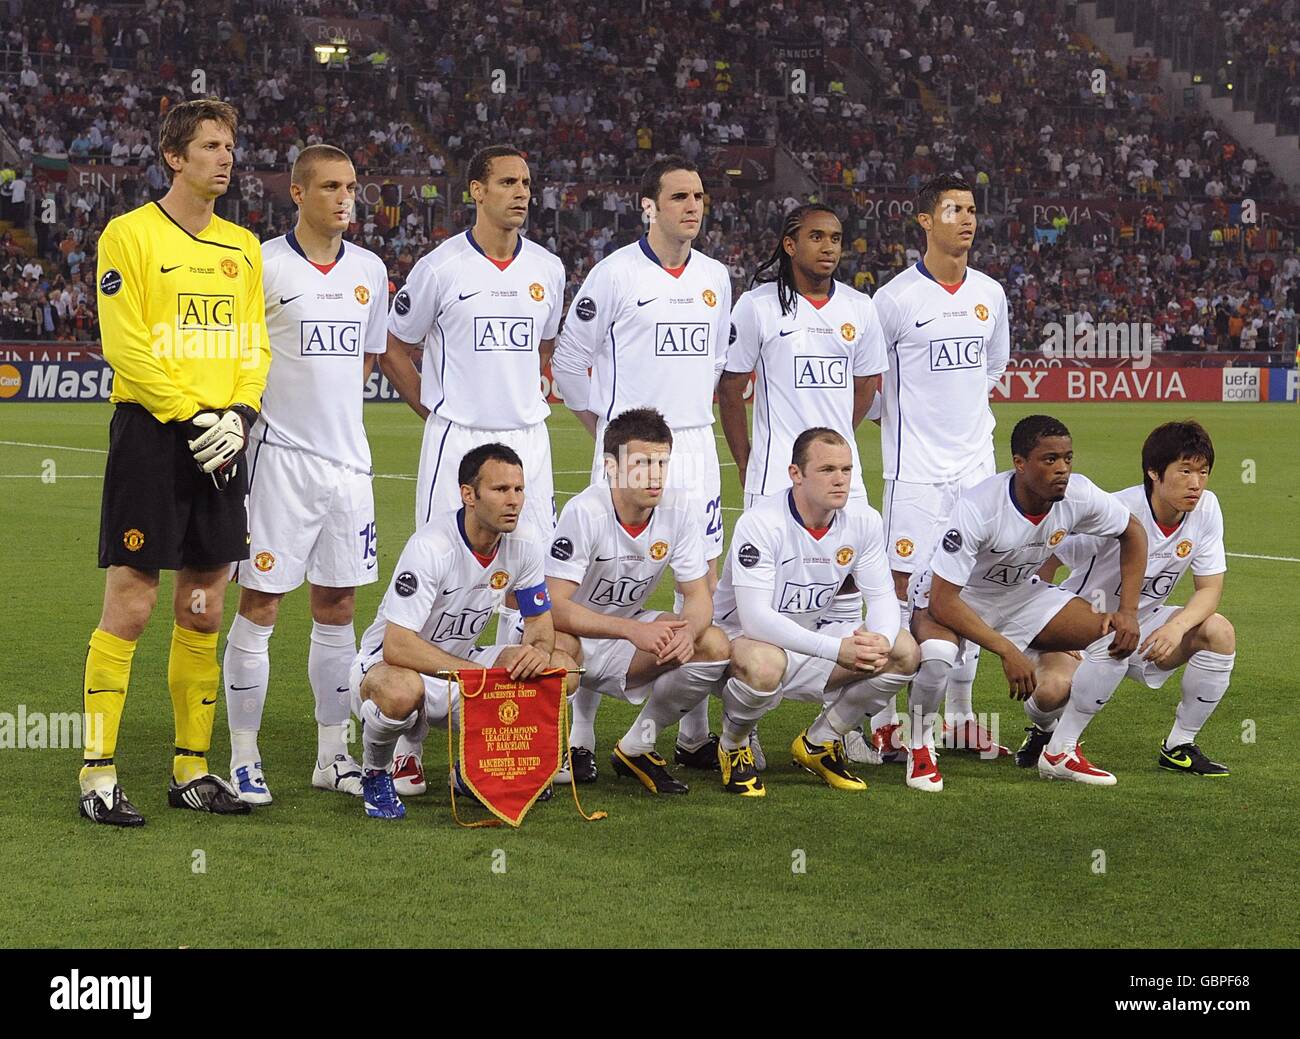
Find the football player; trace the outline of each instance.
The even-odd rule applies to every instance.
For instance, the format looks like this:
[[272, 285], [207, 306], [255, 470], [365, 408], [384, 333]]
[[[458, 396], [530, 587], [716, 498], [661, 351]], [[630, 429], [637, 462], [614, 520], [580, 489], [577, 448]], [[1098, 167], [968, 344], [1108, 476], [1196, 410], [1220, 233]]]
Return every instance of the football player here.
[[[573, 668], [573, 660], [554, 650], [554, 632], [543, 570], [543, 546], [516, 532], [525, 502], [523, 461], [508, 445], [490, 443], [474, 447], [458, 464], [462, 504], [458, 510], [438, 513], [408, 539], [375, 620], [364, 634], [350, 672], [350, 690], [363, 726], [363, 798], [367, 816], [398, 819], [406, 815], [390, 770], [398, 737], [405, 733], [422, 743], [430, 724], [455, 724], [460, 697], [451, 683], [433, 676], [439, 671], [469, 668], [506, 667], [514, 679], [533, 679], [550, 667]], [[515, 593], [525, 625], [522, 644], [476, 647], [476, 639], [507, 594]]]
[[[644, 706], [635, 722], [614, 748], [610, 762], [616, 774], [635, 777], [653, 794], [686, 794], [689, 787], [675, 778], [655, 748], [657, 736], [708, 697], [723, 677], [729, 657], [729, 640], [711, 623], [713, 610], [699, 524], [687, 503], [663, 501], [674, 436], [659, 412], [644, 407], [623, 412], [604, 428], [603, 443], [607, 482], [594, 483], [566, 504], [545, 564], [559, 648], [586, 668], [580, 688]], [[684, 600], [681, 614], [644, 609], [643, 604], [669, 566]], [[573, 746], [570, 774], [574, 782], [593, 782], [597, 775], [592, 749]]]
[[[1123, 660], [1111, 657], [1103, 639], [1086, 649], [1087, 669], [1072, 660], [1067, 665], [1073, 677], [1069, 702], [1055, 729], [1076, 742], [1091, 717], [1108, 701], [1124, 676], [1158, 690], [1175, 670], [1186, 664], [1174, 723], [1158, 752], [1157, 763], [1163, 769], [1202, 776], [1227, 776], [1230, 769], [1207, 758], [1196, 743], [1198, 734], [1227, 692], [1235, 659], [1235, 634], [1232, 624], [1218, 612], [1226, 569], [1222, 513], [1216, 496], [1206, 487], [1214, 462], [1214, 446], [1208, 433], [1195, 421], [1166, 422], [1151, 432], [1142, 448], [1143, 482], [1112, 495], [1144, 528], [1148, 542], [1148, 559], [1138, 611], [1141, 642], [1136, 653]], [[1050, 581], [1059, 563], [1071, 569], [1062, 587], [1106, 610], [1116, 609], [1121, 582], [1118, 549], [1113, 541], [1085, 535], [1068, 536], [1039, 574]], [[1035, 744], [1052, 759], [1066, 752], [1064, 742], [1053, 752], [1048, 729], [1031, 729], [1026, 754], [1017, 762], [1029, 768], [1036, 765]], [[1168, 605], [1167, 599], [1186, 571], [1191, 571], [1195, 591], [1183, 607]]]
[[[766, 795], [748, 741], [753, 725], [783, 699], [807, 700], [824, 705], [813, 724], [796, 736], [791, 746], [792, 760], [838, 790], [864, 790], [867, 785], [849, 771], [842, 738], [893, 698], [915, 672], [918, 656], [914, 640], [903, 630], [883, 548], [883, 524], [870, 505], [852, 512], [847, 507], [852, 480], [852, 452], [845, 437], [832, 429], [815, 427], [802, 432], [794, 441], [788, 472], [792, 485], [784, 495], [760, 498], [737, 522], [715, 600], [716, 622], [733, 642], [730, 676], [720, 691], [724, 707], [723, 730], [718, 753], [724, 791], [750, 797]], [[845, 579], [851, 575], [866, 600], [865, 622], [825, 622]]]
[[[949, 672], [972, 642], [999, 656], [1013, 698], [1025, 701], [1025, 710], [1036, 724], [1064, 703], [1069, 687], [1068, 653], [1083, 650], [1105, 636], [1107, 654], [1119, 660], [1133, 653], [1138, 641], [1137, 605], [1148, 548], [1142, 526], [1119, 503], [1073, 469], [1073, 441], [1066, 426], [1050, 416], [1032, 415], [1018, 422], [1010, 437], [1014, 468], [988, 478], [962, 494], [925, 571], [916, 574], [912, 587], [912, 631], [921, 647], [921, 663], [909, 695], [910, 728], [906, 778], [908, 787], [928, 792], [942, 791], [944, 782], [933, 758], [933, 725]], [[1115, 611], [1099, 613], [1088, 601], [1037, 577], [1041, 566], [1070, 534], [1087, 534], [1118, 541], [1119, 587]], [[1098, 784], [1114, 784], [1114, 777], [1089, 763], [1072, 743], [1048, 770], [1039, 762], [1041, 775]]]
[[384, 355], [389, 276], [379, 255], [342, 239], [354, 210], [357, 179], [346, 152], [320, 143], [304, 149], [292, 168], [290, 193], [300, 212], [294, 231], [263, 244], [263, 278], [268, 331], [273, 357], [261, 414], [251, 432], [249, 506], [250, 558], [239, 562], [240, 607], [228, 634], [223, 669], [231, 743], [231, 782], [241, 799], [254, 805], [272, 802], [257, 742], [270, 676], [269, 646], [283, 596], [308, 581], [312, 622], [307, 669], [315, 704], [318, 747], [312, 785], [324, 789], [361, 796], [360, 768], [348, 752], [344, 737], [349, 716], [348, 673], [357, 649], [353, 625], [356, 586], [377, 581], [377, 543], [369, 448], [362, 419], [362, 388], [376, 356]]

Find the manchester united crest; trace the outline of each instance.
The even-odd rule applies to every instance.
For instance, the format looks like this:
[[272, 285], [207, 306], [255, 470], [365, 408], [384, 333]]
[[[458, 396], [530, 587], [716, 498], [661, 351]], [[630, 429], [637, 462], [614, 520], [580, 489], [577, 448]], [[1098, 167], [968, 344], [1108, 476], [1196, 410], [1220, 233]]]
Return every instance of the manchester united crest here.
[[1175, 551], [1178, 558], [1185, 558], [1191, 551], [1193, 546], [1191, 540], [1183, 539], [1177, 545]]
[[854, 556], [854, 551], [851, 547], [845, 546], [840, 548], [836, 554], [836, 561], [841, 566], [846, 566], [850, 563]]
[[914, 549], [914, 545], [913, 541], [907, 538], [899, 538], [896, 542], [895, 547], [895, 551], [898, 556], [905, 559], [910, 557], [913, 553]]
[[666, 557], [669, 546], [667, 542], [660, 540], [653, 543], [650, 549], [650, 555], [653, 560], [658, 561], [662, 560]]
[[975, 316], [982, 321], [987, 319], [989, 315], [988, 308], [983, 304], [977, 304], [974, 309]]
[[716, 293], [710, 289], [705, 289], [702, 294], [702, 298], [707, 306], [712, 307], [716, 305], [717, 299]]
[[143, 547], [145, 540], [144, 534], [138, 528], [131, 528], [124, 532], [123, 537], [123, 543], [126, 549], [133, 552], [139, 551]]
[[851, 323], [847, 322], [841, 325], [840, 334], [845, 341], [852, 341], [856, 336], [856, 327]]
[[530, 285], [529, 290], [531, 298], [536, 302], [542, 302], [545, 297], [545, 288], [539, 283], [534, 282]]
[[221, 260], [220, 264], [220, 268], [223, 274], [227, 277], [233, 279], [237, 277], [239, 271], [237, 263], [232, 259], [228, 257]]
[[1063, 529], [1057, 529], [1052, 533], [1048, 539], [1048, 546], [1053, 547], [1058, 546], [1065, 537], [1067, 532]]
[[275, 564], [275, 557], [270, 551], [260, 551], [254, 558], [254, 564], [257, 570], [264, 573], [272, 570]]
[[489, 580], [489, 584], [492, 589], [498, 591], [504, 588], [508, 582], [509, 576], [507, 572], [503, 570], [498, 570], [493, 573]]
[[500, 706], [498, 710], [498, 720], [504, 725], [509, 726], [514, 724], [518, 720], [520, 711], [517, 703], [513, 700], [506, 700]]
[[370, 291], [365, 285], [357, 285], [354, 289], [354, 295], [358, 303], [363, 306], [368, 305], [370, 298]]

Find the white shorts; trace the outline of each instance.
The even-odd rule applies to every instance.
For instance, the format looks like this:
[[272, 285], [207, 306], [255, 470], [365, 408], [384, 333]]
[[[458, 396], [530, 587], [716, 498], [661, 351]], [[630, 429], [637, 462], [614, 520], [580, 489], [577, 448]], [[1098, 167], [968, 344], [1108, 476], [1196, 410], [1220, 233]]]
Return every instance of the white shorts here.
[[[450, 710], [459, 707], [459, 689], [453, 683], [422, 674], [425, 692], [424, 705], [426, 721], [431, 724], [444, 724]], [[350, 691], [353, 714], [360, 718], [361, 702], [360, 689], [363, 678], [374, 664], [382, 661], [382, 644], [369, 654], [358, 654], [354, 659], [349, 673]], [[471, 648], [467, 656], [475, 665], [486, 668], [492, 667], [501, 651], [508, 647], [497, 645]]]
[[493, 430], [464, 427], [432, 413], [425, 423], [416, 487], [416, 529], [420, 528], [435, 514], [460, 508], [461, 501], [458, 471], [461, 460], [472, 448], [488, 443], [500, 443], [513, 449], [523, 462], [525, 484], [524, 503], [518, 528], [521, 533], [545, 547], [552, 540], [556, 521], [550, 441], [545, 421], [521, 429]]
[[[963, 601], [989, 626], [1013, 643], [1021, 652], [1031, 656], [1030, 644], [1060, 611], [1076, 596], [1057, 585], [1034, 577], [995, 600], [981, 599], [962, 594]], [[910, 602], [913, 609], [928, 608], [931, 573], [927, 568], [914, 576], [909, 584]], [[959, 644], [963, 653], [968, 643], [963, 638]]]
[[[705, 560], [711, 560], [723, 555], [723, 526], [720, 469], [713, 425], [673, 430], [673, 445], [665, 497], [672, 494], [690, 501], [700, 520], [703, 537]], [[606, 422], [602, 420], [597, 423], [592, 482], [606, 482], [603, 459], [603, 441]]]
[[[644, 703], [649, 693], [651, 683], [646, 683], [633, 689], [626, 688], [627, 672], [636, 650], [635, 645], [628, 639], [581, 638], [582, 665], [586, 672], [581, 678], [582, 688], [637, 705]], [[663, 611], [646, 611], [634, 617], [638, 622], [649, 623], [657, 619]]]
[[936, 543], [948, 521], [960, 492], [982, 481], [996, 472], [995, 458], [991, 452], [968, 472], [948, 483], [926, 484], [886, 480], [883, 506], [887, 558], [892, 571], [912, 573], [926, 565]]
[[[823, 703], [826, 684], [836, 664], [833, 660], [785, 650], [787, 665], [778, 689], [782, 700]], [[820, 633], [843, 639], [855, 630], [856, 625], [851, 622], [838, 622], [819, 628]]]
[[248, 451], [249, 479], [248, 514], [250, 538], [249, 559], [238, 562], [236, 577], [241, 586], [268, 593], [288, 593], [306, 581], [322, 587], [347, 588], [373, 583], [378, 579], [375, 515], [371, 476], [309, 453], [259, 442]]
[[[1167, 670], [1158, 666], [1154, 661], [1144, 659], [1136, 651], [1125, 660], [1126, 668], [1125, 677], [1153, 689], [1160, 689], [1177, 668]], [[1162, 605], [1139, 614], [1139, 645], [1155, 631], [1166, 623], [1183, 608], [1175, 606]], [[1099, 649], [1109, 646], [1113, 636], [1110, 632], [1093, 645]]]

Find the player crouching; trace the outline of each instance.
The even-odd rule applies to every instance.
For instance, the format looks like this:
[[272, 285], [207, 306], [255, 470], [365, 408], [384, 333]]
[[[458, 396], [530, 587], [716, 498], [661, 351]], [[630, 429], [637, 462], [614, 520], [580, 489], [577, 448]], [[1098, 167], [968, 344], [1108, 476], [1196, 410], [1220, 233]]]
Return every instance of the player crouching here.
[[[948, 674], [969, 642], [976, 643], [1000, 657], [1012, 698], [1025, 701], [1025, 711], [1037, 725], [1068, 698], [1068, 652], [1082, 650], [1103, 638], [1109, 642], [1105, 652], [1118, 659], [1130, 655], [1137, 646], [1137, 601], [1146, 560], [1146, 538], [1141, 526], [1120, 505], [1081, 474], [1072, 474], [1073, 452], [1069, 430], [1055, 418], [1035, 414], [1019, 421], [1010, 436], [1014, 470], [996, 474], [962, 493], [948, 529], [912, 586], [912, 630], [921, 646], [921, 665], [908, 697], [912, 720], [906, 785], [922, 791], [941, 791], [944, 783], [933, 759], [933, 724]], [[1118, 541], [1120, 587], [1116, 612], [1100, 613], [1090, 603], [1038, 578], [1037, 572], [1056, 547], [1076, 531]], [[1062, 742], [1038, 761], [1040, 775], [1098, 785], [1114, 785], [1114, 776], [1090, 764], [1077, 749], [1077, 734], [1057, 729]], [[1028, 740], [1020, 756], [1044, 750], [1042, 742], [1032, 748]]]
[[[1141, 451], [1144, 481], [1111, 496], [1145, 528], [1149, 549], [1138, 614], [1141, 642], [1135, 655], [1117, 661], [1106, 652], [1104, 640], [1085, 651], [1087, 667], [1071, 659], [1066, 665], [1072, 677], [1071, 703], [1105, 705], [1125, 676], [1157, 690], [1177, 668], [1186, 664], [1173, 726], [1159, 751], [1156, 764], [1163, 769], [1202, 776], [1227, 776], [1230, 769], [1207, 758], [1196, 744], [1197, 735], [1226, 693], [1235, 661], [1235, 632], [1230, 622], [1218, 612], [1226, 569], [1222, 513], [1216, 496], [1205, 488], [1214, 462], [1214, 448], [1208, 433], [1195, 421], [1162, 424], [1148, 436]], [[1113, 543], [1092, 536], [1068, 537], [1040, 572], [1049, 581], [1059, 562], [1071, 568], [1063, 588], [1113, 610], [1119, 578], [1119, 557]], [[1167, 605], [1168, 597], [1185, 572], [1191, 569], [1195, 590], [1184, 607]]]
[[[363, 724], [363, 784], [365, 814], [380, 818], [401, 818], [406, 814], [389, 771], [398, 737], [406, 733], [421, 743], [431, 724], [454, 724], [459, 711], [459, 695], [449, 682], [433, 677], [438, 671], [494, 667], [508, 668], [513, 679], [533, 679], [550, 667], [571, 668], [574, 662], [554, 649], [554, 633], [543, 571], [542, 546], [514, 534], [524, 502], [523, 464], [515, 451], [494, 442], [474, 448], [461, 461], [458, 474], [463, 505], [458, 511], [439, 513], [407, 541], [374, 622], [365, 633], [349, 677], [355, 705]], [[507, 594], [514, 591], [524, 619], [523, 645], [477, 647], [474, 642]], [[467, 792], [456, 769], [457, 792]]]
[[[851, 449], [842, 434], [820, 426], [802, 431], [794, 442], [789, 473], [792, 486], [785, 496], [759, 499], [737, 522], [716, 596], [715, 615], [723, 632], [733, 640], [730, 676], [721, 691], [725, 719], [718, 753], [724, 791], [751, 797], [766, 796], [749, 744], [750, 732], [759, 719], [784, 699], [807, 700], [824, 705], [813, 724], [796, 736], [790, 748], [794, 764], [815, 774], [836, 790], [864, 790], [867, 784], [848, 770], [843, 737], [892, 700], [916, 671], [918, 656], [914, 641], [901, 627], [900, 614], [884, 552], [883, 522], [869, 505], [847, 512], [853, 465]], [[863, 625], [827, 620], [837, 593], [850, 575], [867, 602]]]
[[[713, 610], [700, 525], [684, 497], [664, 494], [674, 435], [661, 414], [650, 407], [624, 411], [605, 427], [602, 448], [607, 483], [597, 481], [570, 501], [562, 512], [546, 563], [547, 581], [553, 606], [557, 647], [586, 667], [580, 688], [645, 706], [613, 751], [610, 762], [616, 774], [637, 779], [653, 794], [686, 794], [690, 788], [672, 775], [655, 747], [658, 735], [704, 701], [723, 679], [730, 654], [729, 640], [711, 621]], [[683, 599], [681, 614], [645, 610], [642, 604], [670, 566]], [[591, 748], [574, 742], [567, 776], [574, 782], [595, 781], [594, 733], [587, 733]], [[684, 748], [677, 746], [677, 761], [682, 762]]]

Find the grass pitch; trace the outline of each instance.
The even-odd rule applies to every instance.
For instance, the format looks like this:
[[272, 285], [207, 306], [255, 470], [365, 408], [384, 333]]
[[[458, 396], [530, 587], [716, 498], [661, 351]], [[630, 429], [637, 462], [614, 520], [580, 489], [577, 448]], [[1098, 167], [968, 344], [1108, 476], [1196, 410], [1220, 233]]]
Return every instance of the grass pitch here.
[[[94, 827], [76, 816], [78, 749], [0, 749], [1, 944], [16, 946], [809, 946], [1281, 946], [1293, 944], [1300, 922], [1294, 879], [1300, 844], [1292, 790], [1296, 733], [1291, 661], [1300, 603], [1294, 446], [1300, 439], [1300, 410], [1282, 405], [1196, 405], [1219, 453], [1211, 483], [1225, 510], [1229, 571], [1222, 609], [1239, 632], [1233, 687], [1200, 737], [1205, 750], [1234, 769], [1227, 780], [1200, 780], [1156, 770], [1155, 757], [1177, 701], [1177, 678], [1156, 693], [1127, 682], [1087, 732], [1089, 756], [1120, 778], [1112, 790], [1048, 783], [1012, 764], [944, 754], [945, 792], [932, 798], [904, 788], [901, 767], [861, 768], [871, 787], [865, 794], [841, 794], [790, 768], [785, 747], [815, 712], [811, 705], [785, 704], [763, 723], [769, 797], [741, 803], [692, 773], [689, 797], [657, 800], [613, 776], [606, 757], [635, 709], [607, 701], [598, 718], [600, 783], [582, 789], [585, 807], [610, 812], [605, 822], [584, 823], [566, 795], [534, 809], [521, 830], [458, 830], [444, 786], [445, 742], [435, 729], [425, 751], [431, 793], [409, 801], [404, 823], [367, 819], [357, 801], [310, 788], [315, 738], [305, 659], [310, 622], [304, 591], [287, 598], [272, 645], [272, 684], [260, 743], [275, 804], [246, 818], [220, 819], [165, 807], [173, 727], [165, 674], [170, 625], [166, 591], [137, 652], [117, 757], [122, 784], [149, 824], [132, 833]], [[103, 581], [95, 566], [108, 405], [5, 405], [0, 433], [0, 480], [6, 539], [0, 710], [11, 715], [77, 711], [86, 639], [98, 619]], [[375, 461], [381, 581], [359, 592], [357, 633], [370, 622], [401, 546], [411, 531], [420, 424], [403, 406], [369, 405], [366, 415]], [[1111, 491], [1140, 480], [1139, 444], [1154, 424], [1189, 414], [1186, 405], [1050, 405], [1074, 432], [1077, 469]], [[592, 442], [561, 406], [550, 423], [560, 505], [585, 485]], [[986, 653], [974, 695], [977, 712], [999, 712], [1002, 742], [1016, 745], [1026, 722]], [[869, 495], [880, 503], [880, 438], [869, 426], [859, 436]], [[998, 463], [1007, 465], [1009, 428], [1030, 406], [999, 405]], [[224, 708], [219, 708], [210, 763], [223, 771], [229, 758]], [[729, 530], [740, 498], [734, 465], [722, 473]], [[233, 585], [225, 604], [227, 627], [238, 597]], [[672, 593], [661, 587], [652, 604], [668, 607]]]

